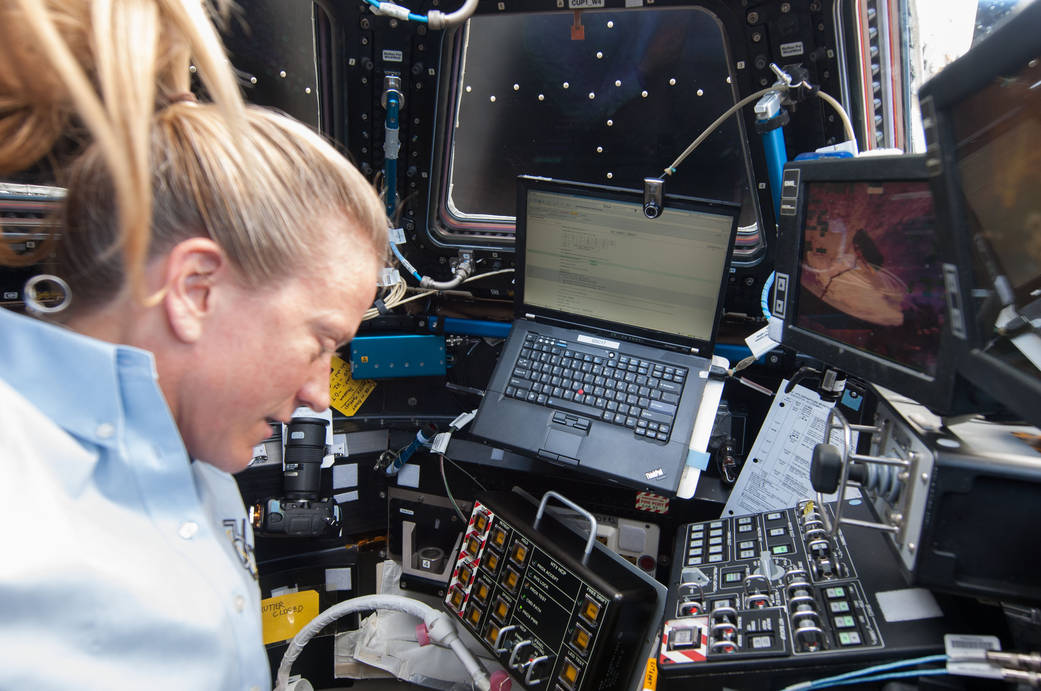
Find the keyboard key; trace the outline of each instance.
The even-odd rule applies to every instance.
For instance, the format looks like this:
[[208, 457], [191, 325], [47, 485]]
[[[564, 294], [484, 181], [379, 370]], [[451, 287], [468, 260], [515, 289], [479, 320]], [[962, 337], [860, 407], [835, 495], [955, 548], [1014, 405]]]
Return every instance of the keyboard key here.
[[676, 394], [666, 392], [661, 394], [661, 400], [666, 403], [671, 404], [679, 404], [680, 396]]
[[517, 392], [517, 388], [514, 386], [507, 386], [505, 390], [505, 395], [508, 397], [514, 397]]
[[638, 418], [630, 416], [625, 419], [625, 425], [630, 428], [635, 428], [636, 422]]
[[662, 401], [653, 401], [648, 405], [642, 407], [646, 407], [653, 411], [665, 414], [670, 416], [674, 416], [677, 410], [676, 406]]
[[679, 394], [682, 392], [682, 386], [673, 382], [669, 381], [662, 381], [658, 387], [664, 392]]

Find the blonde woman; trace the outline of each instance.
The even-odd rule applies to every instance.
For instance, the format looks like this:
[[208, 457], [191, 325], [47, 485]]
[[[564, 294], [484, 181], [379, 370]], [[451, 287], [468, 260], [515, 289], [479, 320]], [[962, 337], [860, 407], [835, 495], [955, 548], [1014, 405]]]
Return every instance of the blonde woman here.
[[[0, 81], [0, 170], [14, 171], [50, 154], [52, 144], [81, 123], [80, 151], [59, 170], [68, 190], [62, 227], [60, 278], [67, 286], [65, 308], [41, 320], [0, 310], [0, 588], [1, 688], [259, 689], [271, 686], [267, 659], [262, 645], [252, 535], [232, 473], [245, 467], [274, 420], [287, 420], [295, 406], [327, 407], [329, 356], [352, 337], [372, 297], [387, 242], [382, 204], [362, 176], [318, 135], [286, 117], [241, 105], [232, 83], [209, 24], [193, 1], [110, 0], [0, 0], [0, 75], [21, 71]], [[198, 104], [182, 87], [190, 54], [221, 104]], [[44, 80], [52, 90], [33, 94], [32, 79]], [[6, 36], [28, 30], [30, 39]]]

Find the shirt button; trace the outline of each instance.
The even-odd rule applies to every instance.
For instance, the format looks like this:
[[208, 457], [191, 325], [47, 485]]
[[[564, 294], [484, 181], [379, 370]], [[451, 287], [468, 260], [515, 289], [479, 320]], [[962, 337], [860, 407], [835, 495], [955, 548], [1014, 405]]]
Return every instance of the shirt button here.
[[113, 436], [115, 429], [114, 425], [106, 422], [98, 425], [96, 429], [96, 435], [102, 439], [107, 439]]
[[245, 605], [245, 597], [239, 595], [235, 597], [234, 602], [235, 608], [240, 612], [244, 611]]
[[182, 523], [179, 529], [178, 533], [183, 539], [188, 540], [192, 539], [198, 532], [199, 528], [198, 524], [193, 521], [187, 521]]

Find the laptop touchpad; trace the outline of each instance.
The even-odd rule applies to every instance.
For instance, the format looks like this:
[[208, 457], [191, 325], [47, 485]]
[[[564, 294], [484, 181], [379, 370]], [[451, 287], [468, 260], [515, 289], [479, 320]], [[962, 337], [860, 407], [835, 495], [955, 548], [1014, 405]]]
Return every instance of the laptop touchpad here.
[[572, 458], [578, 458], [578, 450], [586, 433], [575, 430], [563, 430], [551, 428], [548, 431], [542, 448], [549, 453], [566, 456]]

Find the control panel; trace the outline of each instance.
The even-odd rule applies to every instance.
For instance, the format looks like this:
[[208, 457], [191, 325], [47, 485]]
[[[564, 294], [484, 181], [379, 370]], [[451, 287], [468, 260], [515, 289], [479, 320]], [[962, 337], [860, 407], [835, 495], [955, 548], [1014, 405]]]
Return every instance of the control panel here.
[[[777, 681], [777, 674], [823, 665], [861, 664], [890, 656], [922, 654], [942, 649], [943, 621], [941, 616], [890, 624], [876, 599], [879, 591], [901, 592], [907, 589], [896, 559], [882, 535], [865, 528], [847, 527], [831, 536], [825, 527], [832, 508], [808, 499], [789, 509], [687, 525], [678, 540], [659, 654], [660, 671], [665, 679], [710, 678], [760, 670]], [[857, 498], [843, 507], [846, 514], [868, 514], [867, 505]]]
[[535, 521], [536, 507], [513, 495], [503, 495], [475, 503], [445, 598], [445, 607], [491, 651], [524, 688], [575, 691], [582, 689], [628, 689], [635, 675], [640, 673], [656, 629], [665, 599], [665, 588], [594, 540], [582, 537], [547, 514]]

